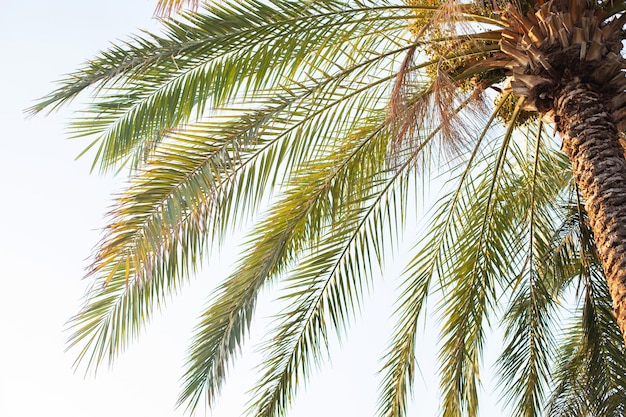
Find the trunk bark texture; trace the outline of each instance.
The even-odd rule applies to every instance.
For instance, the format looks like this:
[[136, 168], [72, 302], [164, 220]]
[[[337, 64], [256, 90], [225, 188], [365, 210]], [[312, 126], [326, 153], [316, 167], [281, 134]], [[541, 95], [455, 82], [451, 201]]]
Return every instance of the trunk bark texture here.
[[606, 100], [590, 86], [573, 78], [555, 97], [555, 119], [557, 127], [563, 138], [563, 150], [571, 160], [575, 180], [585, 200], [585, 206], [613, 301], [614, 312], [626, 345], [626, 160], [624, 156], [624, 150], [618, 140], [618, 131], [607, 109]]

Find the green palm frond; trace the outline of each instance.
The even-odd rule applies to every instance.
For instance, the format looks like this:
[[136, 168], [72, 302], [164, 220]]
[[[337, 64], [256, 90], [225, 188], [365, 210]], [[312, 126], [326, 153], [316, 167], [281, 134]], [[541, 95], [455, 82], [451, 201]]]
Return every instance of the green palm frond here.
[[337, 70], [346, 57], [358, 58], [362, 54], [374, 55], [375, 45], [396, 37], [381, 38], [381, 34], [402, 31], [411, 14], [405, 7], [391, 6], [374, 8], [356, 4], [349, 8], [342, 2], [325, 2], [312, 3], [282, 2], [271, 3], [249, 2], [244, 6], [234, 2], [207, 7], [206, 14], [189, 14], [184, 21], [168, 21], [166, 36], [149, 35], [115, 47], [90, 62], [80, 71], [69, 75], [58, 90], [31, 109], [35, 112], [61, 105], [87, 89], [97, 89], [97, 99], [75, 123], [72, 130], [74, 136], [96, 135], [99, 146], [96, 158], [104, 171], [130, 158], [137, 167], [172, 128], [206, 114], [208, 105], [217, 109], [237, 96], [243, 98], [265, 87], [279, 88], [278, 83], [300, 74], [326, 74]]
[[[283, 88], [279, 96], [260, 96], [254, 102], [246, 101], [247, 106], [261, 105], [260, 110], [223, 110], [235, 116], [217, 116], [214, 122], [200, 122], [180, 132], [173, 132], [154, 153], [145, 171], [141, 171], [112, 214], [109, 228], [92, 269], [107, 285], [113, 281], [140, 285], [158, 283], [187, 276], [187, 265], [192, 261], [192, 269], [201, 261], [203, 251], [214, 233], [222, 234], [225, 226], [243, 210], [252, 211], [267, 190], [267, 183], [274, 183], [279, 172], [289, 172], [286, 164], [297, 165], [297, 159], [316, 151], [317, 140], [326, 132], [316, 128], [322, 124], [329, 131], [343, 131], [360, 116], [358, 112], [347, 113], [352, 108], [368, 109], [370, 100], [379, 96], [375, 91], [396, 75], [380, 67], [380, 58], [357, 63], [323, 79], [311, 80], [289, 90]], [[88, 304], [84, 310], [91, 314], [77, 317], [72, 343], [81, 341], [86, 335], [103, 327], [113, 316], [130, 317], [129, 302], [124, 302], [123, 288], [106, 285], [92, 290], [93, 301], [116, 294], [120, 299], [116, 307], [92, 309]], [[109, 340], [119, 341], [120, 347], [144, 320], [129, 320], [126, 326], [118, 326], [119, 335]], [[112, 358], [116, 347], [97, 344], [95, 366], [106, 356]], [[362, 85], [349, 77], [363, 77], [363, 71], [375, 71], [379, 74], [369, 76], [371, 81]], [[160, 291], [151, 301], [160, 302], [166, 292]], [[389, 53], [400, 53], [404, 48]]]
[[507, 157], [512, 130], [508, 130], [504, 136], [501, 144], [486, 163], [493, 164], [481, 177], [471, 182], [471, 188], [466, 195], [468, 199], [465, 223], [455, 238], [455, 245], [450, 248], [444, 260], [445, 274], [441, 276], [442, 310], [444, 321], [442, 329], [442, 346], [440, 350], [441, 370], [441, 384], [444, 416], [476, 415], [478, 407], [477, 401], [480, 376], [480, 364], [484, 335], [485, 321], [488, 316], [487, 312], [495, 306], [498, 287], [494, 278], [500, 275], [509, 276], [514, 273], [514, 266], [519, 255], [518, 247], [510, 243], [520, 241], [514, 238], [517, 231], [515, 221], [520, 216], [512, 210], [520, 210], [516, 206], [505, 204], [509, 194], [505, 191], [510, 185], [505, 182], [512, 167]]
[[543, 127], [540, 123], [535, 134], [527, 135], [529, 151], [521, 157], [530, 163], [520, 160], [520, 166], [527, 169], [522, 174], [527, 187], [520, 187], [520, 205], [528, 204], [525, 219], [528, 248], [525, 252], [527, 257], [514, 285], [514, 293], [507, 313], [506, 346], [499, 360], [500, 375], [504, 383], [505, 398], [516, 416], [538, 416], [542, 413], [555, 347], [553, 318], [558, 307], [562, 289], [569, 282], [572, 272], [554, 260], [554, 245], [552, 237], [556, 232], [556, 225], [562, 205], [563, 193], [568, 187], [571, 180], [568, 163], [562, 155], [551, 152], [543, 141]]
[[[325, 353], [321, 350], [327, 343], [329, 329], [334, 329], [339, 337], [360, 303], [361, 295], [372, 274], [372, 263], [381, 258], [380, 240], [375, 237], [384, 232], [385, 216], [391, 213], [398, 213], [397, 209], [388, 210], [390, 202], [386, 200], [389, 189], [382, 177], [365, 182], [357, 180], [363, 177], [381, 177], [381, 169], [385, 163], [387, 135], [374, 125], [371, 132], [360, 130], [356, 141], [346, 141], [336, 154], [308, 166], [301, 176], [294, 178], [297, 184], [319, 181], [315, 172], [320, 168], [333, 178], [331, 186], [327, 188], [328, 201], [322, 212], [316, 216], [325, 222], [324, 235], [312, 236], [313, 246], [306, 250], [311, 254], [299, 260], [297, 267], [286, 281], [287, 289], [281, 300], [293, 306], [280, 313], [281, 323], [265, 349], [267, 356], [261, 378], [255, 390], [257, 394], [252, 409], [257, 416], [274, 416], [283, 415], [294, 394], [297, 381], [306, 380], [312, 364], [318, 363]], [[367, 189], [359, 189], [359, 184], [368, 184]]]
[[562, 336], [563, 340], [558, 353], [554, 378], [556, 385], [549, 402], [548, 412], [550, 416], [580, 415], [599, 416], [616, 416], [623, 415], [626, 402], [625, 386], [626, 358], [622, 337], [615, 321], [611, 306], [611, 301], [606, 282], [600, 268], [589, 228], [584, 219], [586, 214], [574, 203], [566, 224], [571, 232], [563, 236], [572, 239], [569, 248], [579, 253], [574, 264], [577, 273], [576, 292], [581, 304], [576, 310], [570, 325]]
[[626, 402], [624, 373], [625, 368], [623, 341], [617, 327], [612, 313], [609, 293], [603, 278], [595, 266], [591, 268], [588, 282], [583, 289], [582, 320], [578, 319], [570, 327], [564, 336], [565, 341], [560, 350], [558, 358], [555, 379], [558, 384], [555, 389], [550, 400], [549, 415], [556, 416], [588, 415], [593, 416], [618, 416], [623, 415]]
[[250, 322], [257, 294], [260, 288], [270, 279], [281, 272], [294, 259], [294, 255], [322, 226], [325, 221], [322, 215], [331, 205], [327, 200], [331, 183], [334, 179], [334, 164], [325, 165], [325, 170], [317, 171], [315, 180], [310, 179], [302, 186], [297, 188], [276, 205], [265, 222], [259, 225], [256, 239], [251, 238], [252, 245], [248, 253], [244, 255], [244, 267], [228, 279], [221, 288], [221, 294], [203, 315], [203, 319], [197, 330], [196, 340], [191, 350], [190, 368], [186, 380], [186, 389], [180, 401], [190, 401], [192, 409], [196, 405], [200, 395], [206, 390], [210, 402], [224, 377], [223, 369], [229, 357], [240, 344]]
[[422, 240], [424, 245], [410, 262], [405, 271], [406, 279], [403, 284], [402, 293], [396, 313], [400, 315], [393, 340], [389, 350], [383, 370], [385, 374], [383, 382], [379, 410], [380, 416], [406, 416], [407, 397], [413, 382], [416, 364], [415, 357], [415, 339], [418, 328], [418, 322], [426, 303], [428, 295], [432, 291], [433, 281], [443, 274], [444, 266], [449, 248], [454, 245], [454, 239], [457, 234], [458, 220], [464, 211], [468, 180], [476, 159], [478, 159], [482, 144], [493, 125], [501, 106], [496, 108], [491, 117], [486, 123], [473, 151], [456, 181], [457, 186], [452, 194], [446, 199], [430, 222], [432, 226]]
[[[327, 344], [329, 329], [333, 329], [339, 338], [360, 304], [360, 296], [372, 273], [372, 262], [382, 266], [384, 258], [381, 242], [391, 242], [398, 238], [392, 226], [399, 227], [406, 209], [406, 200], [395, 196], [399, 189], [403, 197], [407, 195], [406, 189], [420, 152], [410, 152], [401, 165], [389, 172], [385, 167], [389, 132], [380, 125], [361, 141], [344, 140], [339, 153], [330, 157], [331, 162], [338, 156], [348, 155], [348, 159], [329, 164], [327, 156], [321, 166], [326, 169], [330, 168], [335, 182], [329, 192], [333, 201], [329, 202], [328, 235], [308, 237], [314, 243], [309, 257], [299, 260], [299, 267], [291, 273], [287, 281], [288, 287], [284, 300], [293, 300], [294, 309], [287, 308], [280, 316], [282, 320], [266, 349], [269, 353], [261, 379], [255, 390], [259, 395], [252, 408], [257, 416], [274, 416], [283, 415], [295, 392], [295, 382], [307, 379], [312, 364], [319, 362], [325, 353], [319, 349]], [[307, 182], [321, 162], [305, 168], [306, 176], [294, 178], [298, 187]], [[427, 148], [440, 133], [439, 127], [430, 132], [426, 126], [423, 131], [426, 137], [421, 146]], [[457, 108], [458, 113], [465, 108], [467, 102]], [[368, 184], [366, 189], [356, 188], [361, 184]], [[357, 138], [368, 132], [360, 130]], [[370, 177], [368, 181], [359, 180]]]

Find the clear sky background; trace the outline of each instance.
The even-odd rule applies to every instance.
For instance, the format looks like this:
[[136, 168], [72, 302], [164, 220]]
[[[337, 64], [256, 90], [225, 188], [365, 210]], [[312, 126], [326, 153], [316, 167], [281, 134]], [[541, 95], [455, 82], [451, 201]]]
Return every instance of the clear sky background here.
[[[26, 118], [22, 111], [55, 87], [53, 82], [117, 39], [123, 39], [140, 28], [155, 29], [159, 25], [152, 17], [156, 0], [111, 0], [106, 2], [78, 0], [44, 0], [20, 1], [0, 0], [0, 255], [0, 417], [33, 417], [52, 416], [75, 417], [161, 417], [184, 416], [183, 410], [175, 409], [186, 348], [198, 315], [211, 288], [232, 269], [235, 246], [227, 246], [221, 254], [212, 257], [209, 268], [199, 274], [146, 329], [142, 337], [123, 354], [111, 369], [103, 368], [94, 380], [71, 370], [75, 352], [64, 352], [67, 333], [63, 331], [66, 321], [78, 311], [87, 283], [81, 279], [93, 246], [98, 241], [112, 194], [121, 189], [125, 179], [89, 174], [90, 159], [74, 159], [88, 142], [66, 139], [65, 130], [72, 108], [44, 117]], [[298, 398], [290, 417], [341, 416], [372, 416], [376, 408], [376, 371], [391, 330], [388, 320], [392, 308], [389, 303], [398, 271], [391, 266], [376, 287], [361, 318], [354, 324], [341, 349], [334, 345], [332, 361], [324, 365]], [[215, 411], [205, 415], [237, 417], [243, 414], [247, 398], [244, 394], [257, 379], [252, 371], [255, 355], [253, 348], [246, 350]], [[432, 334], [420, 342], [421, 375], [416, 382], [414, 415], [436, 416], [437, 393]], [[252, 347], [265, 330], [263, 322], [256, 327]], [[485, 416], [496, 415], [497, 408], [482, 407]]]

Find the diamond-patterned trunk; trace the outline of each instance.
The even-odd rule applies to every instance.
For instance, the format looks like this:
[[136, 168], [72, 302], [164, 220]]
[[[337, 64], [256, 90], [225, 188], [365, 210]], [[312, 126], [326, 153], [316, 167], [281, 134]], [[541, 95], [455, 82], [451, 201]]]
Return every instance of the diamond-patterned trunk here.
[[626, 162], [623, 149], [618, 139], [618, 132], [612, 119], [606, 110], [605, 99], [590, 86], [574, 78], [555, 98], [555, 111], [557, 118], [557, 126], [563, 137], [563, 150], [571, 160], [575, 179], [585, 200], [585, 206], [613, 301], [615, 315], [626, 344]]

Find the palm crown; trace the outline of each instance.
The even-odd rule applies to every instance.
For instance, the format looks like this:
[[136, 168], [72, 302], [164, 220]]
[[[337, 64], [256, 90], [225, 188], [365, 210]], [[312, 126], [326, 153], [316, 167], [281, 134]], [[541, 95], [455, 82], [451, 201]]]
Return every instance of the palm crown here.
[[[309, 377], [311, 365], [327, 355], [325, 345], [333, 332], [343, 331], [391, 247], [399, 243], [403, 220], [411, 213], [413, 189], [437, 167], [445, 174], [444, 194], [427, 221], [428, 232], [408, 232], [410, 239], [419, 239], [399, 283], [395, 325], [380, 375], [379, 416], [405, 416], [416, 367], [416, 337], [429, 295], [434, 296], [441, 316], [440, 373], [443, 416], [476, 415], [480, 363], [488, 322], [502, 322], [506, 337], [498, 368], [513, 416], [622, 416], [626, 402], [624, 340], [612, 312], [620, 322], [620, 274], [625, 274], [619, 183], [626, 184], [626, 163], [617, 133], [624, 127], [623, 2], [587, 3], [584, 1], [457, 3], [436, 0], [205, 3], [202, 9], [163, 21], [164, 35], [144, 34], [112, 47], [67, 77], [32, 110], [53, 109], [84, 92], [93, 92], [94, 100], [73, 123], [73, 135], [93, 137], [94, 166], [102, 172], [127, 167], [131, 175], [130, 186], [117, 199], [88, 274], [94, 279], [83, 309], [74, 318], [70, 345], [79, 346], [79, 361], [92, 368], [112, 359], [130, 341], [158, 306], [196, 270], [210, 247], [253, 213], [258, 219], [235, 272], [225, 280], [202, 313], [189, 353], [180, 402], [193, 411], [202, 402], [213, 404], [237, 350], [245, 342], [259, 292], [273, 282], [282, 282], [285, 306], [263, 350], [262, 378], [254, 388], [250, 410], [256, 416], [284, 416], [299, 382]], [[615, 192], [594, 191], [599, 182]], [[611, 217], [604, 208], [610, 205], [620, 213]], [[608, 204], [602, 196], [618, 196]]]

